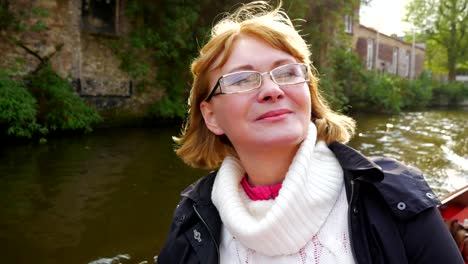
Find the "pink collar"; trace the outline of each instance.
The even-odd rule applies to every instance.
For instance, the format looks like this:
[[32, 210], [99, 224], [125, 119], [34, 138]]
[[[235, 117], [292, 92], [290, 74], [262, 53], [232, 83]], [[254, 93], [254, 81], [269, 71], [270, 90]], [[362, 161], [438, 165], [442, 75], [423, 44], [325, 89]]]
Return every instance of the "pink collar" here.
[[282, 183], [274, 184], [275, 185], [262, 186], [252, 187], [248, 182], [246, 176], [244, 176], [241, 181], [241, 185], [246, 193], [250, 199], [254, 201], [263, 200], [275, 199], [278, 195], [279, 191], [282, 187]]

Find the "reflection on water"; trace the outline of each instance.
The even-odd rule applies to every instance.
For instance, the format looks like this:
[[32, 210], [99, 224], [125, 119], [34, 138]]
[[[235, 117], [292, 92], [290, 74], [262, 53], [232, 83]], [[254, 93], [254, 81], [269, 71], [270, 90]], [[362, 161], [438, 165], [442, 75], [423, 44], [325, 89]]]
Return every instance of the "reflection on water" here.
[[[162, 245], [170, 225], [173, 210], [178, 201], [180, 191], [206, 172], [189, 168], [176, 157], [172, 150], [171, 136], [176, 134], [179, 128], [167, 126], [153, 129], [103, 129], [89, 135], [54, 139], [44, 145], [27, 145], [0, 148], [0, 233], [1, 263], [90, 263], [104, 263], [115, 260], [125, 263], [151, 263]], [[406, 113], [396, 116], [358, 116], [358, 135], [350, 144], [368, 155], [381, 155], [394, 157], [421, 169], [432, 187], [441, 195], [467, 183], [467, 112], [457, 111], [436, 111], [434, 112]]]
[[133, 264], [146, 260], [151, 263], [153, 258], [163, 243], [169, 227], [173, 210], [179, 199], [179, 192], [186, 186], [205, 173], [185, 167], [172, 151], [171, 136], [179, 129], [167, 127], [158, 129], [134, 129], [100, 130], [90, 135], [51, 140], [47, 145], [11, 147], [0, 150], [0, 242], [1, 254], [0, 259], [2, 263], [86, 263], [102, 258], [111, 258], [120, 254], [130, 254]]
[[367, 155], [392, 157], [402, 161], [406, 164], [420, 169], [431, 186], [440, 196], [468, 184], [468, 125], [467, 120], [468, 112], [460, 110], [417, 112], [409, 112], [391, 116], [375, 116], [369, 115], [356, 117], [358, 124], [357, 136], [352, 140], [351, 145]]
[[[128, 254], [120, 254], [116, 256], [111, 258], [100, 258], [100, 259], [89, 262], [88, 264], [119, 264], [127, 262], [125, 261], [131, 259], [131, 256]], [[142, 261], [144, 262], [140, 262], [139, 264], [148, 263], [147, 261]]]

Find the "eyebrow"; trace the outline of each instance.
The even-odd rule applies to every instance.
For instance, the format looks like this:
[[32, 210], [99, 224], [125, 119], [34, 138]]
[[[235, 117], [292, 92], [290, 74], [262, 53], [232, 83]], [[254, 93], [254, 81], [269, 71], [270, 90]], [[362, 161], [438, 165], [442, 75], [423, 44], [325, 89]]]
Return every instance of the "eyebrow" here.
[[[246, 64], [244, 65], [240, 65], [233, 68], [229, 70], [226, 74], [227, 74], [239, 71], [243, 71], [247, 70], [250, 71], [254, 71], [254, 66], [250, 64]], [[293, 60], [289, 59], [281, 59], [276, 61], [272, 64], [271, 65], [271, 69], [273, 69], [279, 66], [286, 64], [293, 63], [297, 63], [297, 61]]]

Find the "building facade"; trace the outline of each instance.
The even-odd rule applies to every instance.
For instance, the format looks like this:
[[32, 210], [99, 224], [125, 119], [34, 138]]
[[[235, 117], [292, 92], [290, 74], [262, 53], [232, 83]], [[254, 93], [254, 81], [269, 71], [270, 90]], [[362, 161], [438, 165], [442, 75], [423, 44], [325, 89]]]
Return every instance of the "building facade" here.
[[362, 60], [367, 70], [373, 70], [378, 72], [387, 73], [410, 79], [415, 79], [424, 71], [425, 49], [424, 44], [412, 43], [407, 42], [394, 35], [390, 36], [379, 32], [376, 30], [354, 22], [351, 16], [345, 16], [345, 32], [349, 34], [352, 38], [351, 44], [354, 50]]

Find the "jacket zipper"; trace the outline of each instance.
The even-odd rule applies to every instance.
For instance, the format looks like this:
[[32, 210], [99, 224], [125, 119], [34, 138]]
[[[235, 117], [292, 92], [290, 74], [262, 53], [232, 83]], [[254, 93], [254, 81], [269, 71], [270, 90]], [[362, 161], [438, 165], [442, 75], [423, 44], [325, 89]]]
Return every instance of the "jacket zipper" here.
[[218, 264], [220, 263], [220, 258], [219, 247], [216, 241], [210, 228], [205, 221], [201, 215], [198, 211], [196, 205], [197, 204], [193, 204], [193, 206], [192, 206], [195, 212], [204, 225], [207, 229], [210, 236], [212, 240], [215, 245], [216, 250], [218, 259]]

